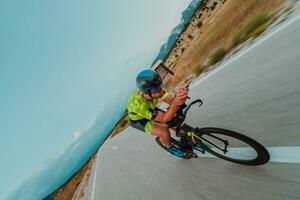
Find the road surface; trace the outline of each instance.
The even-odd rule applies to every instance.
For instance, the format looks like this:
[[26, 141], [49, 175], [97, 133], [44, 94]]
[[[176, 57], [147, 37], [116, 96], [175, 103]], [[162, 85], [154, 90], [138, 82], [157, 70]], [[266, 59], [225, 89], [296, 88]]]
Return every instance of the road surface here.
[[[92, 199], [97, 200], [107, 199], [112, 200], [154, 200], [158, 199], [169, 200], [180, 200], [184, 199], [195, 200], [203, 199], [212, 200], [249, 200], [255, 199], [264, 200], [285, 200], [300, 199], [300, 138], [299, 133], [300, 125], [300, 18], [299, 12], [275, 29], [265, 34], [254, 43], [240, 52], [200, 79], [193, 82], [191, 89], [191, 100], [201, 98], [204, 103], [203, 107], [192, 109], [187, 118], [187, 123], [196, 126], [204, 127], [213, 126], [231, 129], [245, 134], [261, 142], [271, 151], [271, 162], [263, 166], [252, 167], [233, 164], [213, 157], [204, 157], [197, 159], [185, 160], [169, 155], [155, 143], [154, 138], [131, 128], [124, 131], [121, 135], [109, 140], [101, 147], [97, 161], [97, 167]], [[287, 161], [284, 154], [291, 156]]]

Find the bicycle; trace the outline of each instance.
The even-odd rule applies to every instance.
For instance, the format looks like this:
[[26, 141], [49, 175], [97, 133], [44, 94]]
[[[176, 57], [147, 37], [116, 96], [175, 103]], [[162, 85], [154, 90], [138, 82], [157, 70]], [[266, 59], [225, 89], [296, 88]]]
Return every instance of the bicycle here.
[[[180, 158], [188, 159], [193, 158], [198, 158], [198, 155], [194, 151], [194, 150], [204, 154], [207, 152], [219, 158], [232, 162], [245, 165], [262, 165], [268, 162], [270, 158], [270, 155], [266, 148], [258, 142], [251, 138], [240, 133], [226, 129], [213, 127], [199, 128], [198, 127], [194, 128], [184, 122], [188, 111], [193, 104], [200, 103], [199, 107], [204, 104], [201, 99], [197, 99], [188, 105], [185, 104], [181, 106], [174, 118], [168, 123], [168, 128], [175, 128], [176, 136], [180, 139], [171, 138], [171, 143], [187, 153]], [[172, 154], [160, 141], [157, 136], [156, 141], [161, 147], [167, 151]], [[183, 130], [184, 133], [182, 134], [180, 130]], [[247, 145], [249, 147], [244, 147]]]

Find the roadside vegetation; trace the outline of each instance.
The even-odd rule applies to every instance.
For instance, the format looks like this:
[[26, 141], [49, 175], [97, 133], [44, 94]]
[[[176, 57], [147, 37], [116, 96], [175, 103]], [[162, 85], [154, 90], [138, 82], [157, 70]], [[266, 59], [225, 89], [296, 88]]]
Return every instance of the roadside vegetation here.
[[[222, 60], [230, 56], [236, 52], [250, 41], [256, 38], [266, 31], [274, 22], [278, 24], [277, 19], [281, 14], [281, 10], [291, 10], [286, 7], [287, 1], [281, 0], [253, 0], [249, 1], [241, 0], [227, 1], [221, 0], [217, 5], [212, 1], [208, 1], [207, 9], [195, 13], [194, 19], [184, 33], [180, 37], [177, 44], [165, 62], [166, 64], [175, 74], [166, 78], [165, 83], [167, 89], [172, 90], [188, 79], [192, 79], [208, 71], [213, 68]], [[179, 51], [184, 47], [184, 52]], [[214, 9], [210, 8], [214, 5]]]
[[270, 23], [271, 19], [275, 18], [275, 15], [269, 12], [264, 12], [257, 14], [258, 15], [252, 17], [246, 21], [244, 25], [234, 34], [232, 42], [232, 47], [242, 43], [251, 38], [254, 38], [258, 36], [265, 31], [270, 24], [269, 21]]
[[228, 51], [224, 48], [219, 48], [221, 49], [216, 50], [212, 55], [210, 58], [209, 63], [209, 65], [212, 65], [218, 62], [224, 58], [227, 52]]
[[[235, 33], [233, 34], [232, 41], [228, 48], [220, 48], [218, 49], [210, 56], [208, 64], [209, 66], [217, 63], [223, 59], [226, 55], [229, 52], [235, 47], [241, 44], [250, 39], [254, 39], [256, 38], [266, 31], [269, 26], [277, 19], [277, 16], [273, 13], [264, 11], [254, 16], [247, 20], [243, 26]], [[196, 70], [194, 70], [194, 74], [199, 77], [199, 72]]]

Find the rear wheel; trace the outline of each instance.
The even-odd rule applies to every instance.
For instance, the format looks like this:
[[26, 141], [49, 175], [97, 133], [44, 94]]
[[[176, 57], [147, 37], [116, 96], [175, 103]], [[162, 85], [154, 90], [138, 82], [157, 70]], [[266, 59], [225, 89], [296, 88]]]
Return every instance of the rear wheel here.
[[247, 165], [262, 165], [268, 162], [270, 158], [269, 153], [265, 147], [256, 141], [249, 137], [233, 131], [225, 129], [209, 127], [210, 128], [202, 128], [197, 132], [197, 136], [201, 136], [201, 139], [195, 137], [196, 142], [201, 146], [201, 148], [213, 155], [225, 160], [236, 163]]

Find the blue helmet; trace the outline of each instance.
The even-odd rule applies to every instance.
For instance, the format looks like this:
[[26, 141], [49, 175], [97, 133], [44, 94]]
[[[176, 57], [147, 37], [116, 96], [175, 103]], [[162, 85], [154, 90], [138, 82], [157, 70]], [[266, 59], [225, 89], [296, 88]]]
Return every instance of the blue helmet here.
[[139, 89], [143, 92], [149, 95], [161, 91], [162, 87], [162, 80], [158, 73], [156, 71], [152, 70], [143, 70], [137, 75], [136, 82]]

